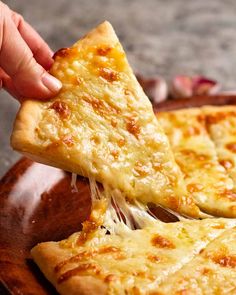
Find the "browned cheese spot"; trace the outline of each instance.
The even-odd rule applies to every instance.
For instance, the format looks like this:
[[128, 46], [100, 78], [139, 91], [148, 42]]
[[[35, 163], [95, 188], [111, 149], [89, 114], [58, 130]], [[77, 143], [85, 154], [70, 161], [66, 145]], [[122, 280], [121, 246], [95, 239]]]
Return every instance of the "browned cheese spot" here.
[[70, 52], [70, 48], [62, 48], [60, 49], [54, 53], [53, 58], [54, 59], [57, 57], [66, 57], [68, 56]]
[[144, 165], [140, 162], [137, 161], [135, 164], [134, 171], [134, 175], [137, 176], [144, 177], [148, 175], [149, 173], [149, 169], [148, 167]]
[[236, 153], [236, 142], [232, 142], [227, 144], [226, 143], [226, 148], [231, 151], [231, 152]]
[[162, 236], [158, 234], [156, 234], [152, 237], [151, 241], [152, 245], [156, 247], [163, 248], [174, 249], [175, 247], [175, 246], [172, 241], [171, 241], [165, 237]]
[[201, 270], [201, 274], [206, 276], [210, 274], [212, 271], [211, 269], [205, 267]]
[[117, 127], [117, 120], [113, 118], [112, 117], [111, 122], [112, 127], [115, 127], [113, 128]]
[[113, 82], [118, 80], [119, 78], [119, 74], [117, 72], [112, 70], [108, 68], [100, 68], [99, 71], [99, 75], [107, 81], [112, 83]]
[[99, 248], [99, 253], [103, 254], [106, 253], [115, 253], [120, 252], [120, 249], [118, 247], [112, 246], [106, 246], [102, 247], [100, 250]]
[[199, 128], [195, 126], [189, 126], [185, 132], [184, 131], [184, 136], [187, 137], [192, 136], [199, 135], [201, 132]]
[[96, 135], [92, 135], [90, 139], [92, 139], [90, 140], [96, 144], [99, 144], [101, 142], [100, 137]]
[[71, 112], [68, 106], [65, 102], [61, 101], [56, 101], [49, 107], [54, 110], [55, 110], [55, 111], [62, 119], [66, 119], [70, 116]]
[[87, 258], [91, 258], [94, 254], [94, 251], [83, 251], [76, 255], [71, 257], [68, 259], [64, 260], [55, 266], [54, 270], [56, 271], [54, 272], [59, 272], [66, 264], [75, 262], [79, 262]]
[[226, 198], [231, 201], [236, 201], [236, 193], [230, 190], [225, 190], [219, 195], [223, 198]]
[[221, 223], [211, 226], [212, 228], [217, 229], [224, 229], [225, 228], [225, 224]]
[[201, 114], [197, 115], [197, 121], [202, 124], [203, 123], [205, 123], [205, 115]]
[[223, 267], [236, 268], [236, 256], [234, 255], [230, 255], [218, 254], [220, 255], [216, 255], [212, 257], [210, 257], [211, 259], [214, 263], [218, 264]]
[[62, 139], [62, 141], [66, 146], [71, 147], [74, 145], [74, 141], [72, 137], [73, 136], [68, 135], [66, 137], [65, 135]]
[[102, 116], [108, 116], [112, 114], [118, 114], [120, 113], [120, 109], [117, 107], [108, 103], [101, 99], [99, 99], [90, 95], [84, 95], [82, 98], [84, 101], [91, 105], [94, 111], [98, 114]]
[[111, 154], [114, 158], [114, 159], [118, 159], [119, 155], [119, 151], [115, 150], [113, 150], [110, 152]]
[[113, 274], [111, 274], [107, 275], [104, 279], [104, 282], [109, 283], [118, 279], [118, 277], [117, 276]]
[[[54, 267], [55, 272], [59, 272], [66, 264], [70, 263], [79, 262], [93, 257], [100, 254], [120, 254], [121, 252], [122, 251], [118, 248], [113, 246], [105, 246], [99, 249], [86, 250], [81, 252], [78, 254], [71, 257], [70, 258], [63, 261], [56, 265], [55, 269]], [[117, 259], [115, 258], [119, 259], [119, 255], [116, 255], [118, 256], [113, 258]]]
[[157, 263], [161, 261], [161, 258], [156, 255], [150, 254], [147, 255], [148, 260], [150, 260], [152, 262]]
[[235, 117], [236, 116], [236, 112], [234, 111], [231, 111], [227, 112], [218, 112], [214, 114], [210, 114], [206, 116], [206, 122], [208, 125], [215, 124], [216, 124], [223, 120], [228, 119], [231, 117]]
[[170, 195], [169, 194], [168, 199], [169, 208], [173, 210], [177, 210], [179, 208], [180, 202], [181, 201], [183, 204], [183, 202], [184, 201], [180, 200], [177, 199], [175, 195]]
[[123, 147], [125, 144], [125, 140], [126, 139], [122, 138], [118, 140], [118, 145], [119, 147]]
[[203, 185], [196, 183], [194, 184], [193, 182], [192, 184], [188, 184], [187, 186], [187, 190], [191, 193], [197, 192], [201, 191], [204, 187]]
[[158, 162], [154, 162], [156, 163], [152, 163], [153, 167], [155, 171], [159, 171], [163, 169], [162, 164]]
[[219, 162], [221, 166], [222, 165], [226, 170], [228, 170], [234, 167], [234, 165], [232, 161], [228, 159], [223, 159]]
[[138, 139], [140, 132], [140, 127], [137, 121], [137, 118], [132, 117], [128, 117], [130, 118], [127, 118], [126, 124], [126, 128], [128, 132], [132, 134]]
[[74, 145], [74, 141], [72, 137], [69, 135], [63, 137], [59, 140], [57, 140], [51, 143], [46, 146], [46, 150], [48, 150], [48, 151], [56, 149], [64, 144], [67, 147], [72, 147]]
[[97, 48], [97, 54], [101, 56], [105, 56], [109, 53], [111, 52], [112, 48], [113, 47], [110, 47], [106, 46], [107, 47], [103, 46], [105, 47], [101, 47]]
[[82, 264], [75, 268], [68, 271], [64, 273], [60, 276], [59, 276], [58, 280], [58, 284], [59, 284], [67, 280], [73, 276], [80, 274], [82, 272], [92, 272], [94, 274], [99, 274], [101, 272], [101, 268], [97, 265], [92, 263], [84, 263], [86, 264]]

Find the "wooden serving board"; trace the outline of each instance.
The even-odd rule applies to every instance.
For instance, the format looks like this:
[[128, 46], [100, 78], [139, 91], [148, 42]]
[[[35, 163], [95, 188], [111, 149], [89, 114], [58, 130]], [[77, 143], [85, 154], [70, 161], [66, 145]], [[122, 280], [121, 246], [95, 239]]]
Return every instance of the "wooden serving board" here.
[[[13, 166], [0, 182], [0, 278], [5, 289], [0, 288], [0, 294], [9, 294], [36, 295], [57, 294], [54, 288], [46, 280], [34, 264], [30, 258], [30, 249], [39, 242], [54, 240], [60, 240], [81, 229], [81, 222], [85, 220], [89, 213], [91, 207], [89, 186], [87, 179], [80, 177], [77, 178], [77, 182], [78, 192], [73, 191], [71, 184], [71, 174], [58, 169], [39, 164], [25, 158], [23, 158]], [[236, 104], [236, 96], [201, 96], [188, 99], [171, 100], [154, 106], [154, 111], [162, 111], [206, 105], [215, 105]], [[161, 208], [154, 208], [153, 211], [160, 219], [166, 222], [176, 221], [175, 217], [166, 213]]]

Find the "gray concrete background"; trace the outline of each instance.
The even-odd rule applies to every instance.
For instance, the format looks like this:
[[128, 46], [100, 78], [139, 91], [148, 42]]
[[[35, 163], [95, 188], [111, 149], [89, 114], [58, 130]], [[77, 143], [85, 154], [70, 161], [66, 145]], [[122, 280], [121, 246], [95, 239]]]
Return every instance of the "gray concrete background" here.
[[[106, 19], [112, 23], [128, 55], [129, 60], [136, 71], [146, 75], [160, 75], [168, 79], [177, 74], [203, 74], [221, 81], [225, 89], [236, 89], [236, 0], [230, 0], [118, 0], [9, 0], [4, 2], [23, 15], [28, 22], [40, 33], [54, 50], [63, 47], [67, 47], [90, 29]], [[8, 95], [3, 90], [0, 94], [0, 139], [1, 143], [0, 150], [0, 177], [16, 160], [19, 156], [12, 151], [9, 145], [9, 139], [14, 117], [19, 105]]]

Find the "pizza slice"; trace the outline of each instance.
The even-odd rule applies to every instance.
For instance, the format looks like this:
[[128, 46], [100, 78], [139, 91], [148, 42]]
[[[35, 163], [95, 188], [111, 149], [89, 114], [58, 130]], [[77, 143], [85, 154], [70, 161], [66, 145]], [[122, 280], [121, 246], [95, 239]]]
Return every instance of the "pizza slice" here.
[[[234, 182], [235, 187], [236, 185], [236, 168], [235, 170], [236, 164], [236, 106], [228, 106], [220, 107], [208, 106], [203, 108], [204, 113], [206, 116], [207, 127], [210, 135], [215, 144], [217, 153], [219, 160], [220, 164], [224, 167]], [[234, 198], [236, 199], [236, 194]]]
[[224, 294], [231, 295], [236, 294], [236, 242], [235, 244], [236, 236], [236, 228], [233, 228], [226, 231], [212, 242], [191, 261], [184, 266], [183, 268], [176, 272], [174, 276], [168, 278], [164, 283], [160, 285], [156, 294], [166, 294], [170, 295], [189, 294], [208, 294], [206, 295]]
[[195, 204], [191, 196], [187, 192], [181, 172], [175, 161], [166, 136], [154, 115], [151, 104], [138, 83], [129, 65], [124, 52], [112, 27], [108, 22], [104, 22], [76, 43], [70, 48], [59, 50], [55, 55], [55, 61], [50, 72], [64, 84], [61, 91], [55, 98], [48, 102], [33, 101], [29, 100], [23, 103], [17, 116], [11, 140], [12, 147], [36, 161], [54, 166], [88, 177], [93, 177], [107, 187], [120, 189], [128, 199], [137, 199], [145, 203], [152, 202], [193, 217], [199, 217], [199, 209]]
[[[115, 233], [108, 232], [106, 228], [100, 227], [88, 235], [83, 232], [76, 233], [67, 239], [60, 242], [47, 242], [39, 244], [33, 248], [31, 252], [34, 260], [46, 277], [56, 288], [60, 294], [80, 295], [83, 294], [149, 294], [157, 289], [159, 285], [180, 269], [184, 265], [190, 261], [212, 240], [224, 232], [227, 228], [231, 228], [236, 225], [236, 220], [224, 219], [221, 218], [217, 219], [189, 220], [172, 223], [164, 223], [156, 221], [141, 229], [133, 230], [129, 229], [123, 222], [114, 223]], [[87, 224], [84, 228], [88, 228]]]
[[184, 179], [187, 186], [187, 189], [194, 198], [201, 210], [213, 215], [228, 217], [236, 217], [236, 195], [233, 189], [234, 185], [232, 180], [228, 175], [224, 167], [219, 164], [215, 147], [207, 132], [205, 124], [205, 117], [202, 108], [193, 108], [191, 109], [187, 109], [157, 114], [158, 119], [169, 139], [176, 161], [184, 175]]

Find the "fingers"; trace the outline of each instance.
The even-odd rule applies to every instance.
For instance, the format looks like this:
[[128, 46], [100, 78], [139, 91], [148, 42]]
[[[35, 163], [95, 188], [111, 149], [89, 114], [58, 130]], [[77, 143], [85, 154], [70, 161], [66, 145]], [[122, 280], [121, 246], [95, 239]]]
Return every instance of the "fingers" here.
[[[34, 31], [30, 30], [28, 34], [26, 31], [29, 26], [22, 24], [23, 20], [19, 21], [20, 30], [24, 32], [23, 34], [25, 41], [18, 30], [16, 25], [11, 17], [10, 11], [7, 7], [8, 11], [3, 14], [2, 27], [3, 25], [2, 40], [2, 44], [0, 54], [0, 65], [4, 71], [11, 79], [11, 85], [8, 78], [7, 80], [6, 87], [10, 87], [15, 93], [21, 97], [31, 98], [46, 99], [55, 95], [61, 87], [60, 81], [48, 74], [42, 66], [35, 59], [32, 52], [26, 42], [28, 41], [40, 62], [43, 65], [51, 63], [46, 56], [49, 51], [51, 56], [50, 49], [45, 44], [41, 45], [41, 39], [37, 40], [37, 34], [35, 35]], [[46, 50], [43, 57], [39, 57], [40, 46]], [[33, 44], [35, 40], [36, 45]]]
[[22, 16], [12, 11], [11, 13], [13, 22], [14, 22], [21, 36], [27, 44], [31, 50], [36, 61], [41, 65], [47, 70], [50, 68], [53, 62], [53, 52], [46, 43], [34, 29], [22, 18]]

